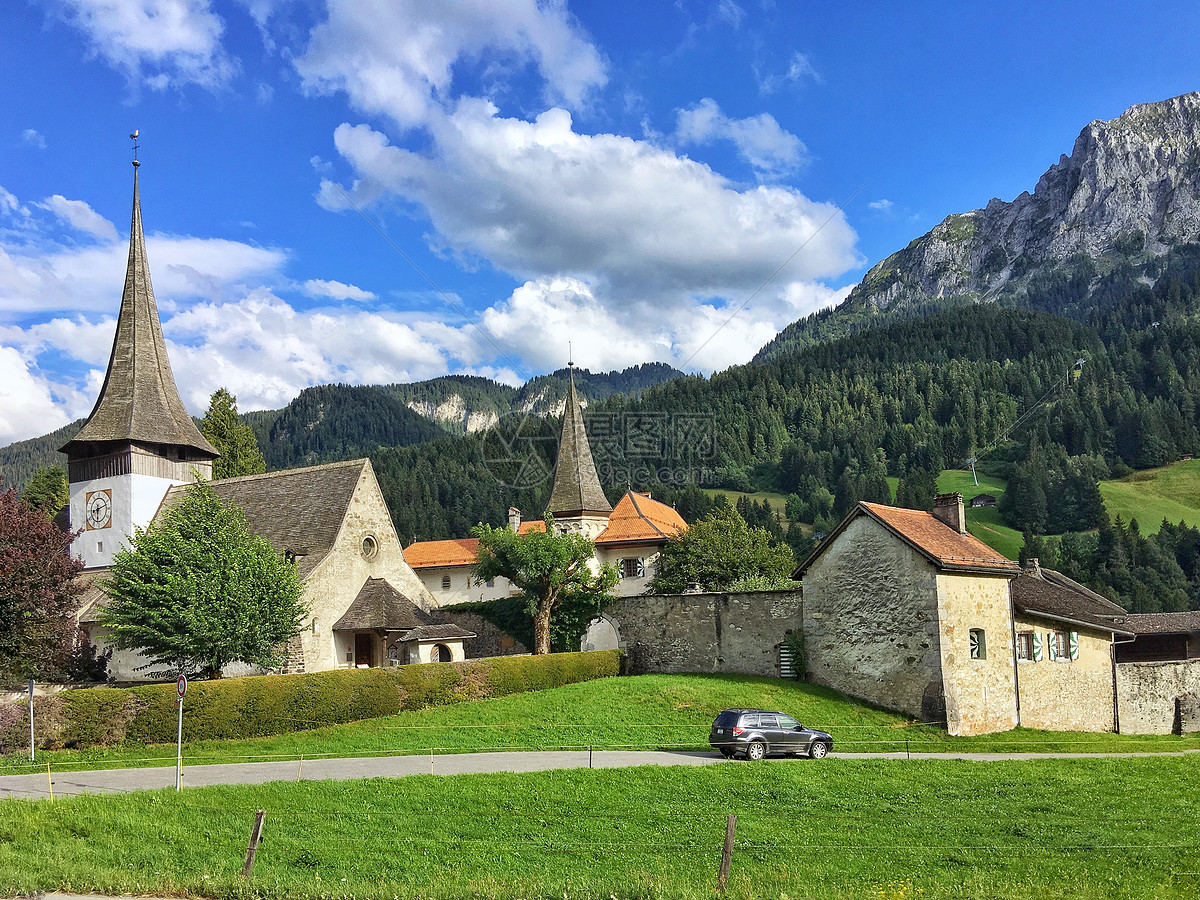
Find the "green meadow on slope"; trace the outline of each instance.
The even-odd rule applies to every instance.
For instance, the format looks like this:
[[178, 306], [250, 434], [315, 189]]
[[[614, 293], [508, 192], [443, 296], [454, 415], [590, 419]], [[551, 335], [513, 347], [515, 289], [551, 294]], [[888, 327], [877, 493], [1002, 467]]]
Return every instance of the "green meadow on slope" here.
[[[594, 749], [656, 749], [707, 750], [708, 729], [719, 710], [730, 707], [763, 707], [785, 711], [803, 722], [833, 733], [836, 753], [964, 751], [1043, 752], [1172, 751], [1200, 747], [1200, 734], [1182, 737], [1042, 732], [1022, 729], [1000, 734], [966, 738], [950, 737], [943, 728], [922, 724], [900, 714], [877, 709], [820, 686], [773, 678], [721, 675], [647, 675], [607, 678], [490, 700], [460, 702], [342, 725], [247, 740], [189, 740], [185, 721], [184, 765], [262, 760], [511, 750]], [[39, 752], [36, 765], [18, 753], [5, 759], [0, 774], [53, 771], [174, 763], [174, 744], [168, 745], [98, 747], [87, 750]]]

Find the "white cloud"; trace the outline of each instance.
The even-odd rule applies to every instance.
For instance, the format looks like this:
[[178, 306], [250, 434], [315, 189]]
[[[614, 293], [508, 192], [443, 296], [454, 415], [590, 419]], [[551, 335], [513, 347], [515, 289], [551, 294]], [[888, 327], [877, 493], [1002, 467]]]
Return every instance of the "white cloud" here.
[[332, 280], [326, 280], [310, 279], [303, 284], [302, 289], [308, 296], [318, 298], [327, 298], [337, 300], [345, 300], [364, 301], [376, 299], [375, 294], [352, 285]]
[[[119, 302], [127, 259], [127, 248], [121, 241], [106, 245], [75, 249], [0, 246], [0, 313], [17, 314], [75, 311], [113, 312]], [[277, 277], [287, 258], [283, 251], [228, 240], [153, 235], [147, 238], [147, 250], [159, 305], [169, 307], [175, 298], [203, 297], [213, 299], [229, 296], [243, 281], [259, 282]]]
[[58, 218], [72, 227], [106, 241], [115, 241], [118, 235], [114, 224], [96, 212], [85, 201], [71, 200], [57, 194], [36, 205], [51, 212]]
[[880, 199], [880, 200], [869, 202], [868, 207], [873, 210], [887, 213], [892, 211], [895, 205], [892, 200], [884, 199]]
[[46, 433], [72, 421], [55, 401], [49, 385], [44, 378], [34, 374], [17, 350], [10, 347], [0, 346], [0, 446]]
[[210, 90], [226, 85], [237, 70], [237, 63], [223, 49], [220, 42], [224, 27], [223, 21], [211, 8], [209, 0], [57, 0], [56, 4], [66, 20], [81, 30], [88, 37], [91, 52], [125, 75], [134, 88], [144, 83], [157, 91], [172, 86], [195, 83]]
[[792, 173], [806, 161], [807, 148], [797, 137], [781, 128], [772, 115], [766, 113], [742, 119], [731, 119], [722, 112], [718, 104], [710, 98], [705, 98], [695, 105], [677, 112], [676, 140], [682, 144], [704, 145], [719, 140], [731, 140], [741, 155], [760, 175], [778, 177]]
[[19, 206], [19, 202], [16, 196], [1, 186], [0, 187], [0, 213], [10, 215], [18, 210]]
[[[435, 129], [434, 155], [422, 156], [390, 144], [384, 135], [366, 126], [339, 125], [334, 144], [359, 175], [349, 193], [361, 204], [390, 193], [420, 204], [427, 210], [445, 250], [467, 256], [478, 255], [521, 278], [571, 276], [590, 282], [609, 302], [668, 301], [690, 295], [744, 297], [803, 245], [784, 277], [810, 279], [838, 275], [859, 263], [854, 233], [837, 207], [809, 200], [793, 188], [778, 186], [739, 190], [706, 166], [634, 139], [608, 134], [590, 136], [573, 132], [569, 113], [552, 109], [531, 122], [497, 117], [494, 107], [479, 101], [466, 101]], [[329, 209], [346, 207], [337, 187], [325, 180], [318, 199]]]
[[37, 130], [30, 128], [24, 130], [22, 134], [22, 141], [26, 144], [40, 150], [45, 149], [47, 145], [44, 136], [40, 134]]
[[815, 68], [807, 54], [800, 52], [795, 52], [789, 62], [786, 70], [781, 73], [778, 68], [765, 73], [761, 71], [759, 66], [755, 66], [755, 74], [758, 81], [758, 86], [761, 94], [768, 95], [776, 92], [786, 85], [797, 86], [806, 81], [811, 81], [816, 84], [821, 84], [823, 80], [820, 74]]
[[804, 53], [796, 52], [793, 56], [785, 77], [788, 81], [797, 82], [810, 79], [818, 83], [822, 80], [820, 75], [813, 66], [808, 56]]
[[295, 63], [305, 88], [314, 93], [346, 92], [352, 104], [364, 112], [385, 114], [404, 127], [421, 126], [452, 97], [453, 66], [460, 60], [478, 60], [489, 50], [497, 63], [515, 57], [517, 64], [533, 62], [544, 81], [548, 98], [579, 109], [591, 90], [606, 83], [604, 60], [568, 14], [564, 3], [541, 3], [536, 0], [447, 0], [431, 4], [404, 4], [381, 0], [328, 0], [329, 18], [312, 30], [308, 47]]

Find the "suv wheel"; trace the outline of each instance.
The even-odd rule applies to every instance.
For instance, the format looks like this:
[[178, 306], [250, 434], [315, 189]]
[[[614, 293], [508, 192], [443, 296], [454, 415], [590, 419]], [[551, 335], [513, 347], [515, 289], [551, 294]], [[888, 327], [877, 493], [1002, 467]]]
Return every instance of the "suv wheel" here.
[[814, 759], [822, 759], [829, 753], [829, 745], [822, 741], [815, 741], [811, 744], [810, 751], [810, 756]]
[[766, 745], [761, 741], [756, 740], [749, 743], [747, 747], [746, 754], [748, 760], [759, 761], [763, 759], [766, 753]]

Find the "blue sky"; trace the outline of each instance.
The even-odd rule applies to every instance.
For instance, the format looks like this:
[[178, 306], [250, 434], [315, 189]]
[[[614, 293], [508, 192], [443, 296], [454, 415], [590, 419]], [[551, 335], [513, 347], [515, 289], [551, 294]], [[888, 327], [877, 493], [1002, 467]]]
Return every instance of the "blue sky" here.
[[565, 364], [570, 339], [577, 364], [604, 371], [655, 359], [705, 374], [747, 360], [785, 324], [840, 299], [870, 266], [948, 216], [1029, 190], [1090, 120], [1113, 118], [1132, 105], [1200, 89], [1200, 8], [1193, 4], [859, 4], [848, 10], [827, 3], [479, 0], [13, 0], [0, 13], [0, 444], [41, 434], [90, 411], [108, 358], [127, 249], [132, 174], [129, 132], [140, 128], [143, 213], [156, 292], [180, 393], [197, 415], [219, 385], [235, 391], [242, 409], [281, 407], [310, 383], [408, 381], [467, 371], [515, 383]]

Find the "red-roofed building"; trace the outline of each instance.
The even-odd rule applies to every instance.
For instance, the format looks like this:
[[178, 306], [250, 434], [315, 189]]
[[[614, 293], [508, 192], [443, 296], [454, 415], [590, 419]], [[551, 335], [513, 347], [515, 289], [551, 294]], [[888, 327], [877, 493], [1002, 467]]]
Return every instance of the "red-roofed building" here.
[[[1114, 719], [1111, 647], [1117, 627], [1107, 618], [1118, 608], [1076, 584], [1059, 583], [1040, 573], [1021, 576], [1021, 567], [967, 532], [961, 493], [937, 496], [933, 513], [860, 502], [793, 574], [803, 585], [807, 662], [810, 678], [841, 691], [931, 722], [945, 722], [951, 734], [979, 734], [1010, 729], [1025, 722], [1033, 727], [1078, 730], [1112, 730]], [[1036, 649], [1053, 645], [1053, 655]]]
[[[649, 493], [629, 491], [609, 514], [606, 523], [594, 539], [597, 562], [616, 565], [621, 577], [616, 592], [619, 596], [633, 596], [645, 593], [659, 553], [668, 538], [687, 530], [687, 524], [674, 509], [653, 499]], [[511, 587], [506, 579], [498, 578], [491, 582], [481, 582], [472, 575], [478, 547], [477, 538], [414, 542], [404, 550], [405, 559], [442, 606], [499, 598], [510, 595]], [[520, 510], [509, 508], [509, 524], [521, 533], [545, 529], [545, 521], [520, 522]]]

